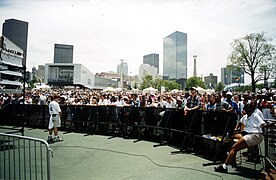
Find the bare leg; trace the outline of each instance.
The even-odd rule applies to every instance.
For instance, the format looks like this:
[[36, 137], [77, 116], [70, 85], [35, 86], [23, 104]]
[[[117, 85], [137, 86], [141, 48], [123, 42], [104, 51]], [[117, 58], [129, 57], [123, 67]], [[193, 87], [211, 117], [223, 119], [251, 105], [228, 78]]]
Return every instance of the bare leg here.
[[58, 136], [58, 128], [56, 127], [54, 127], [54, 135], [57, 136]]
[[224, 164], [227, 165], [229, 165], [236, 157], [236, 153], [240, 150], [247, 148], [248, 148], [248, 146], [243, 138], [242, 138], [238, 140], [238, 142], [233, 145], [226, 160]]
[[53, 129], [49, 129], [49, 135], [52, 136]]

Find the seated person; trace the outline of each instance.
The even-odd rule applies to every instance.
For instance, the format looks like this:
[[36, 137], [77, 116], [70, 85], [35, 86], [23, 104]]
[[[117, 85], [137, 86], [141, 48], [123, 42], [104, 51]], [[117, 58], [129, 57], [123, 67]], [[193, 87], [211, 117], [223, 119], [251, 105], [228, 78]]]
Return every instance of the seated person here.
[[239, 135], [235, 135], [240, 138], [239, 139], [232, 147], [224, 164], [214, 168], [215, 171], [220, 172], [227, 173], [228, 171], [227, 166], [232, 163], [235, 159], [236, 155], [236, 153], [240, 150], [260, 144], [263, 141], [264, 137], [262, 134], [262, 129], [265, 125], [265, 123], [261, 117], [256, 113], [254, 113], [255, 108], [251, 105], [247, 103], [244, 107], [244, 110], [246, 114], [240, 119], [240, 123], [244, 124], [244, 131], [246, 135], [243, 136]]

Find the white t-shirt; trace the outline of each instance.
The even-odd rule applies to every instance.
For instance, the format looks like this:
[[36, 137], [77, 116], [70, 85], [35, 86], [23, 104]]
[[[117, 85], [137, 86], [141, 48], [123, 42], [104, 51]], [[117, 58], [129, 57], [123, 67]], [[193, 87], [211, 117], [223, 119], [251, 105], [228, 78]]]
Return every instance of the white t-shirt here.
[[55, 114], [59, 114], [59, 112], [61, 112], [60, 106], [59, 106], [58, 102], [54, 101], [51, 101], [49, 105], [49, 114], [51, 115]]
[[252, 114], [249, 118], [248, 115], [244, 115], [240, 120], [241, 123], [244, 124], [244, 131], [246, 131], [248, 133], [262, 133], [262, 129], [260, 127], [264, 122], [263, 118], [262, 118], [256, 113], [252, 113]]

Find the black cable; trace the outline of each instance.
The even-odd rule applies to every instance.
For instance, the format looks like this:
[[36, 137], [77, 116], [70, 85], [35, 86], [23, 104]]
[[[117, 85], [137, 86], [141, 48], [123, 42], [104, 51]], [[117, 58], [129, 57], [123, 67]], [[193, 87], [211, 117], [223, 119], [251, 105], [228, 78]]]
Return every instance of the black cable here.
[[89, 147], [79, 146], [75, 146], [71, 145], [73, 146], [52, 146], [54, 147], [58, 147], [73, 148], [77, 148], [88, 149], [110, 152], [120, 154], [128, 155], [130, 156], [143, 157], [147, 159], [155, 165], [159, 167], [168, 168], [180, 169], [191, 170], [199, 172], [208, 174], [221, 178], [223, 180], [222, 176], [212, 173], [201, 170], [196, 169], [192, 168], [177, 166], [172, 166], [159, 164], [155, 162], [149, 157], [147, 155], [143, 155], [130, 153], [118, 151], [106, 149], [100, 148]]

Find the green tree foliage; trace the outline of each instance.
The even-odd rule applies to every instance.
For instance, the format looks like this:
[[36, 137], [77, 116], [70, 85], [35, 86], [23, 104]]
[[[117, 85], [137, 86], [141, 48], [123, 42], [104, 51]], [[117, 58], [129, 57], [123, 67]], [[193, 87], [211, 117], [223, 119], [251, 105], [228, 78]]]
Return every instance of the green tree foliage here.
[[144, 89], [149, 87], [153, 87], [154, 83], [153, 77], [149, 75], [147, 75], [143, 78], [141, 79], [143, 80], [140, 86], [141, 89]]
[[215, 90], [216, 92], [220, 92], [223, 91], [224, 87], [225, 87], [223, 83], [221, 82], [220, 82], [216, 85]]
[[192, 87], [198, 87], [198, 86], [203, 88], [206, 89], [206, 86], [200, 77], [190, 77], [187, 81], [187, 88], [190, 89]]
[[38, 79], [34, 76], [33, 75], [33, 80], [31, 80], [29, 84], [31, 88], [34, 88], [35, 87], [35, 83], [39, 82], [38, 81]]
[[[272, 40], [265, 37], [264, 33], [253, 33], [241, 38], [235, 39], [231, 44], [233, 50], [228, 58], [231, 64], [238, 67], [242, 68], [246, 74], [248, 74], [251, 78], [251, 84], [252, 86], [251, 91], [255, 92], [256, 88], [256, 83], [261, 80], [268, 79], [270, 74], [274, 72], [275, 74], [275, 63], [276, 59], [275, 56], [276, 52], [275, 45], [268, 43]], [[266, 73], [264, 76], [264, 71]]]
[[141, 89], [146, 89], [144, 88], [152, 87], [159, 90], [159, 91], [161, 90], [161, 86], [164, 86], [167, 91], [170, 91], [174, 89], [179, 89], [180, 87], [181, 86], [174, 81], [170, 81], [161, 79], [154, 79], [153, 81], [153, 77], [149, 75], [148, 75], [144, 77], [142, 82], [140, 86]]

